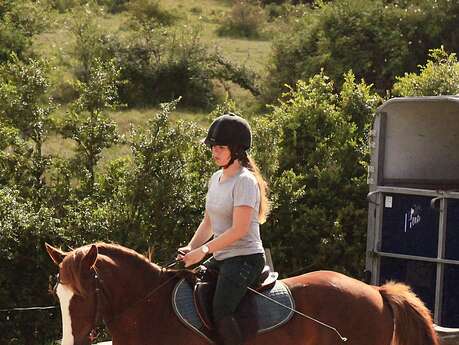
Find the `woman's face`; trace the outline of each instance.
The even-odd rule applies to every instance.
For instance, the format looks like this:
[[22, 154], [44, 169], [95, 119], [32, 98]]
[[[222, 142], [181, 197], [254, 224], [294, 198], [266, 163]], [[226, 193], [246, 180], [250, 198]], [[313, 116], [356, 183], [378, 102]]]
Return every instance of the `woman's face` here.
[[231, 152], [228, 146], [217, 145], [213, 145], [211, 149], [212, 153], [212, 156], [216, 164], [221, 167], [227, 165], [231, 158]]

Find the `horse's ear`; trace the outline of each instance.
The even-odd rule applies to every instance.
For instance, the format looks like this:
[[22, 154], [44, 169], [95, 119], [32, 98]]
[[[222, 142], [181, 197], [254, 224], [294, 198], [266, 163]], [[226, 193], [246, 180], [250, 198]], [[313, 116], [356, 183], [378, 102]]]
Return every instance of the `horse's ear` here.
[[58, 265], [62, 262], [66, 255], [64, 252], [52, 246], [47, 243], [45, 243], [45, 246], [48, 253], [50, 257], [56, 265]]
[[93, 244], [90, 248], [88, 252], [87, 252], [82, 260], [83, 267], [89, 270], [95, 263], [97, 259], [98, 251], [97, 246]]

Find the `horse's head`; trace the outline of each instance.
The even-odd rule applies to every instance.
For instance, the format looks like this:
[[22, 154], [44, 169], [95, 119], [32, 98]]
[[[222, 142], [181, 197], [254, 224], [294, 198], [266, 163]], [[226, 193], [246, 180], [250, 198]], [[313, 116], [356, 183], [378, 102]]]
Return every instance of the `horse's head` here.
[[97, 294], [96, 290], [97, 286], [94, 267], [97, 260], [98, 250], [96, 245], [85, 246], [67, 253], [46, 244], [46, 249], [49, 255], [55, 264], [59, 266], [59, 278], [55, 287], [55, 291], [59, 299], [61, 308], [63, 329], [63, 334], [62, 345], [86, 345], [91, 343], [90, 338], [90, 332], [95, 327], [97, 315]]

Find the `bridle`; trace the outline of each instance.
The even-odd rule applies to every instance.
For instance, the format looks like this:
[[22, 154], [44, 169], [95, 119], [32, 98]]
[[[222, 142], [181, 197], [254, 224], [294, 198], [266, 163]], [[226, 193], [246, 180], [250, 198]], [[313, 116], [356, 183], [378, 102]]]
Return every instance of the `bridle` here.
[[[94, 291], [95, 301], [95, 314], [93, 322], [93, 327], [88, 335], [90, 343], [91, 345], [98, 335], [97, 331], [97, 327], [101, 325], [107, 325], [124, 315], [127, 311], [132, 309], [147, 300], [161, 288], [177, 277], [176, 273], [153, 289], [144, 296], [115, 315], [110, 318], [106, 317], [112, 313], [106, 313], [106, 306], [108, 306], [108, 300], [106, 294], [106, 290], [104, 287], [104, 280], [102, 279], [95, 266], [92, 266], [91, 270], [95, 287]], [[64, 284], [60, 280], [60, 276], [58, 272], [55, 277], [56, 281], [52, 290], [53, 294], [56, 296], [56, 292], [58, 284]], [[166, 270], [162, 267], [160, 273], [162, 273]], [[165, 267], [170, 267], [170, 264]]]
[[[99, 276], [94, 266], [90, 271], [93, 272], [93, 276], [95, 287], [94, 293], [95, 295], [95, 308], [96, 310], [93, 322], [93, 327], [88, 335], [90, 344], [98, 337], [96, 327], [110, 321], [103, 316], [104, 314], [103, 307], [101, 302], [102, 298], [106, 300], [106, 296], [102, 285], [103, 281]], [[51, 292], [57, 299], [57, 288], [59, 284], [64, 285], [60, 279], [60, 275], [58, 272], [54, 277], [53, 287]]]
[[[102, 298], [106, 303], [107, 301], [105, 291], [103, 288], [103, 280], [98, 273], [94, 265], [92, 269], [94, 271], [94, 275], [93, 275], [95, 283], [95, 307], [96, 311], [95, 313], [93, 325], [94, 325], [89, 334], [90, 345], [98, 337], [97, 328], [100, 325], [109, 323], [112, 320], [107, 320], [103, 308]], [[107, 303], [104, 304], [107, 305]]]

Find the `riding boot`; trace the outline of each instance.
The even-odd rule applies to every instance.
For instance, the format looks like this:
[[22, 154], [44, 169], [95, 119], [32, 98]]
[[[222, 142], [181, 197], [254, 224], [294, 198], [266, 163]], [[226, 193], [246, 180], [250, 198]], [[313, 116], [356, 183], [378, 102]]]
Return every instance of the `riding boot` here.
[[217, 322], [216, 324], [220, 342], [219, 341], [218, 345], [243, 345], [244, 342], [243, 335], [237, 320], [231, 315], [225, 317]]

